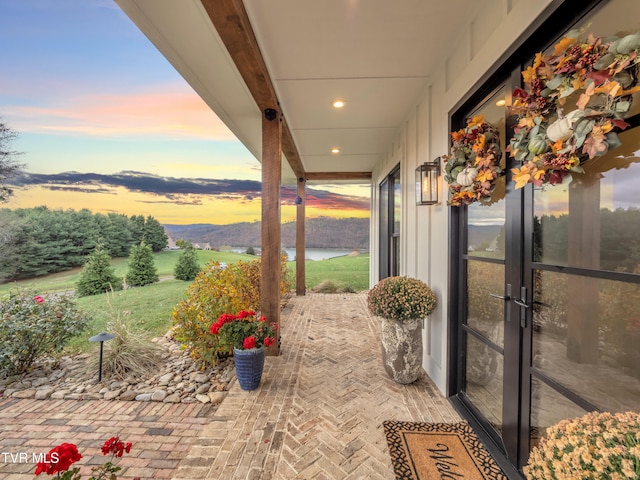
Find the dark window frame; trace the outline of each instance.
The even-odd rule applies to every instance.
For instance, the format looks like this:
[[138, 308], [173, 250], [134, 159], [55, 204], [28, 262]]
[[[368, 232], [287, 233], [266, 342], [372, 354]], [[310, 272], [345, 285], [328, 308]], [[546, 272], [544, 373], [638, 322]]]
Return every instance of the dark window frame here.
[[[395, 232], [395, 225], [397, 220], [395, 217], [395, 188], [396, 184], [401, 185], [399, 173], [400, 173], [400, 164], [397, 164], [379, 184], [379, 210], [381, 214], [379, 221], [379, 280], [399, 274], [399, 246], [400, 232]], [[385, 213], [383, 217], [382, 212]]]

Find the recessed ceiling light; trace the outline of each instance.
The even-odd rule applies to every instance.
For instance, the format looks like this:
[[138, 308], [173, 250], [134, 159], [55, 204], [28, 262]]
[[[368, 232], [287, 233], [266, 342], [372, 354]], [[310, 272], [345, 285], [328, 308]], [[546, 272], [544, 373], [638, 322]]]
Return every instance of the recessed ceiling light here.
[[496, 105], [500, 107], [504, 106], [506, 105], [506, 101], [503, 99], [496, 101]]
[[337, 154], [340, 153], [340, 149], [337, 147], [335, 147], [331, 149], [331, 153], [333, 154]]
[[347, 103], [343, 100], [341, 99], [337, 99], [332, 102], [332, 106], [337, 109], [339, 109], [343, 108], [346, 104]]

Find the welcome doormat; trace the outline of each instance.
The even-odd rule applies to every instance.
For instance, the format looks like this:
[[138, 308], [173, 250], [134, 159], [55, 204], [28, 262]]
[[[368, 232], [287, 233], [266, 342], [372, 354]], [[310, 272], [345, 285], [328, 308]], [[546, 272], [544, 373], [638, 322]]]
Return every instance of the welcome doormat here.
[[383, 425], [395, 474], [398, 480], [436, 480], [441, 479], [470, 480], [508, 480], [466, 422], [452, 424], [404, 422], [400, 421], [384, 421]]

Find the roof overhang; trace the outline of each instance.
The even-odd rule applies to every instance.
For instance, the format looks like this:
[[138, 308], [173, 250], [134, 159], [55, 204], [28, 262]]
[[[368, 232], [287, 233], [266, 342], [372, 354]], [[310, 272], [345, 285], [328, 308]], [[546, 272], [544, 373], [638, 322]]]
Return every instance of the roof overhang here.
[[[283, 161], [283, 183], [296, 183], [303, 168], [305, 177], [314, 182], [369, 182], [371, 172], [387, 151], [408, 115], [428, 84], [433, 68], [439, 68], [448, 44], [460, 34], [465, 21], [482, 2], [475, 0], [404, 0], [399, 3], [386, 0], [324, 0], [320, 2], [293, 0], [117, 0], [115, 1], [254, 156], [261, 160], [261, 113], [271, 96], [284, 117], [283, 152], [288, 161]], [[332, 107], [332, 100], [344, 99], [347, 105], [339, 110]]]

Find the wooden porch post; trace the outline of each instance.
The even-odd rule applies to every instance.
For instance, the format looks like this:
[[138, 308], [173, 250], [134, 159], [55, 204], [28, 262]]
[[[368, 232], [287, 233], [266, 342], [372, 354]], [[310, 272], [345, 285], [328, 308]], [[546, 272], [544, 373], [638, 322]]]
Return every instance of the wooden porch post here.
[[[274, 109], [268, 108], [263, 111], [262, 126], [262, 210], [261, 233], [261, 313], [266, 316], [269, 322], [275, 322], [279, 328], [280, 322], [280, 290], [281, 270], [280, 266], [281, 248], [281, 229], [280, 196], [282, 146], [281, 138], [282, 126], [279, 112]], [[278, 356], [280, 347], [280, 333], [277, 334], [278, 342], [273, 346], [267, 348], [267, 355]]]
[[305, 265], [306, 254], [305, 251], [305, 216], [306, 218], [305, 205], [306, 201], [305, 194], [305, 189], [306, 181], [304, 177], [299, 177], [297, 187], [297, 207], [296, 230], [296, 294], [299, 296], [304, 296], [306, 292]]

